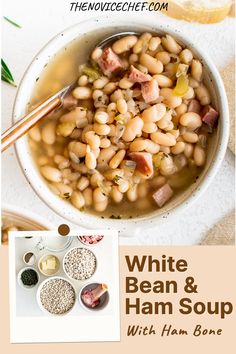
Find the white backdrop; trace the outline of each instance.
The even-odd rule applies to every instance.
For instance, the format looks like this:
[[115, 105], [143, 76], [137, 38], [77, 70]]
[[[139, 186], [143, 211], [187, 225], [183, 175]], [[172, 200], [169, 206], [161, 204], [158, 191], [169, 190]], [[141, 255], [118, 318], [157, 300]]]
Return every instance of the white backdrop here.
[[[14, 20], [21, 25], [21, 30], [2, 20], [2, 56], [9, 66], [17, 83], [21, 80], [23, 74], [35, 54], [56, 34], [65, 28], [91, 17], [98, 17], [102, 13], [94, 12], [69, 12], [70, 0], [51, 0], [35, 1], [29, 0], [13, 1], [3, 0], [2, 14]], [[142, 230], [142, 233], [130, 238], [124, 238], [120, 240], [121, 244], [142, 244], [183, 245], [197, 244], [211, 227], [226, 214], [233, 209], [234, 203], [233, 193], [234, 183], [234, 158], [232, 153], [228, 150], [223, 164], [215, 179], [206, 192], [193, 206], [183, 212], [181, 216], [174, 217], [164, 220], [151, 230]], [[220, 70], [234, 60], [234, 44], [233, 35], [235, 27], [234, 19], [228, 18], [221, 23], [209, 25], [193, 24], [175, 20], [158, 13], [152, 13], [147, 16], [155, 17], [158, 24], [166, 23], [189, 35], [193, 42], [200, 44], [214, 60], [217, 67]], [[26, 208], [41, 215], [57, 226], [65, 221], [46, 206], [38, 197], [30, 187], [21, 171], [13, 148], [9, 148], [2, 156], [2, 202]], [[11, 118], [16, 89], [7, 84], [2, 83], [2, 132], [11, 124]], [[128, 18], [130, 13], [122, 13], [123, 18]], [[148, 13], [135, 13], [143, 18]]]

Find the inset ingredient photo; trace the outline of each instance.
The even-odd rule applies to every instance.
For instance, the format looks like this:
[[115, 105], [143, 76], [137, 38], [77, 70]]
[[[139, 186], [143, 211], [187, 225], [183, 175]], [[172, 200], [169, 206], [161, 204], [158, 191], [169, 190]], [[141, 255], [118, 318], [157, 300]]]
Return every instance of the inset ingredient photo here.
[[95, 231], [91, 232], [72, 232], [67, 236], [62, 236], [56, 232], [18, 231], [11, 232], [9, 240], [10, 283], [11, 305], [11, 342], [31, 342], [102, 341], [119, 341], [119, 282], [118, 259], [118, 236], [116, 231]]

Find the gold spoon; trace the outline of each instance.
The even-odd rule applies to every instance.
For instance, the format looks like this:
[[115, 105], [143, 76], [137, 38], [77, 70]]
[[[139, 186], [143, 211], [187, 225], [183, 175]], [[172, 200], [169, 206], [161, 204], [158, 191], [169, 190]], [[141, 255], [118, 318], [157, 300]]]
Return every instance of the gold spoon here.
[[[76, 82], [74, 82], [59, 91], [41, 104], [21, 119], [11, 127], [4, 132], [1, 137], [1, 152], [5, 151], [9, 147], [13, 144], [21, 137], [27, 133], [35, 124], [54, 110], [58, 108], [63, 106], [64, 99], [72, 90], [76, 86]], [[97, 46], [103, 49], [116, 40], [124, 36], [138, 34], [135, 32], [122, 32], [110, 36], [101, 41]]]

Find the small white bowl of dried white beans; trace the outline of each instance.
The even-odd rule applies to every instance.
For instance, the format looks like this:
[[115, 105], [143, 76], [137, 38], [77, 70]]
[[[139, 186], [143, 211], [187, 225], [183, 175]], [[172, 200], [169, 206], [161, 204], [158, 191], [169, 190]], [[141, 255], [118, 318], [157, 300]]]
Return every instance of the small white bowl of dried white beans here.
[[[184, 35], [168, 28], [161, 27], [146, 20], [150, 25], [133, 19], [131, 27], [125, 22], [115, 19], [101, 18], [80, 23], [55, 37], [36, 57], [27, 71], [20, 86], [14, 109], [14, 117], [19, 117], [45, 97], [53, 93], [71, 81], [77, 79], [77, 85], [66, 100], [64, 108], [50, 115], [32, 129], [27, 136], [19, 140], [16, 145], [17, 154], [23, 170], [32, 187], [47, 205], [66, 219], [89, 228], [114, 228], [120, 230], [121, 235], [130, 235], [135, 228], [150, 227], [162, 217], [181, 210], [199, 197], [208, 186], [219, 168], [226, 152], [229, 129], [229, 122], [227, 100], [221, 78], [211, 59]], [[123, 31], [134, 31], [138, 35], [129, 35], [102, 49], [95, 46], [101, 39]]]

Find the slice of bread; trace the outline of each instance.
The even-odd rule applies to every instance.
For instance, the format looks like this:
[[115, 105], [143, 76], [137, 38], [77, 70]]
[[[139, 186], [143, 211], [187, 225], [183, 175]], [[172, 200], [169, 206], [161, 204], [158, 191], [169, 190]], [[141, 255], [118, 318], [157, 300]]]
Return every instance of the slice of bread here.
[[191, 22], [196, 21], [194, 22], [207, 23], [213, 23], [222, 21], [229, 13], [233, 2], [232, 0], [169, 0], [168, 11], [163, 11], [168, 15], [174, 18], [179, 19], [183, 19]]

